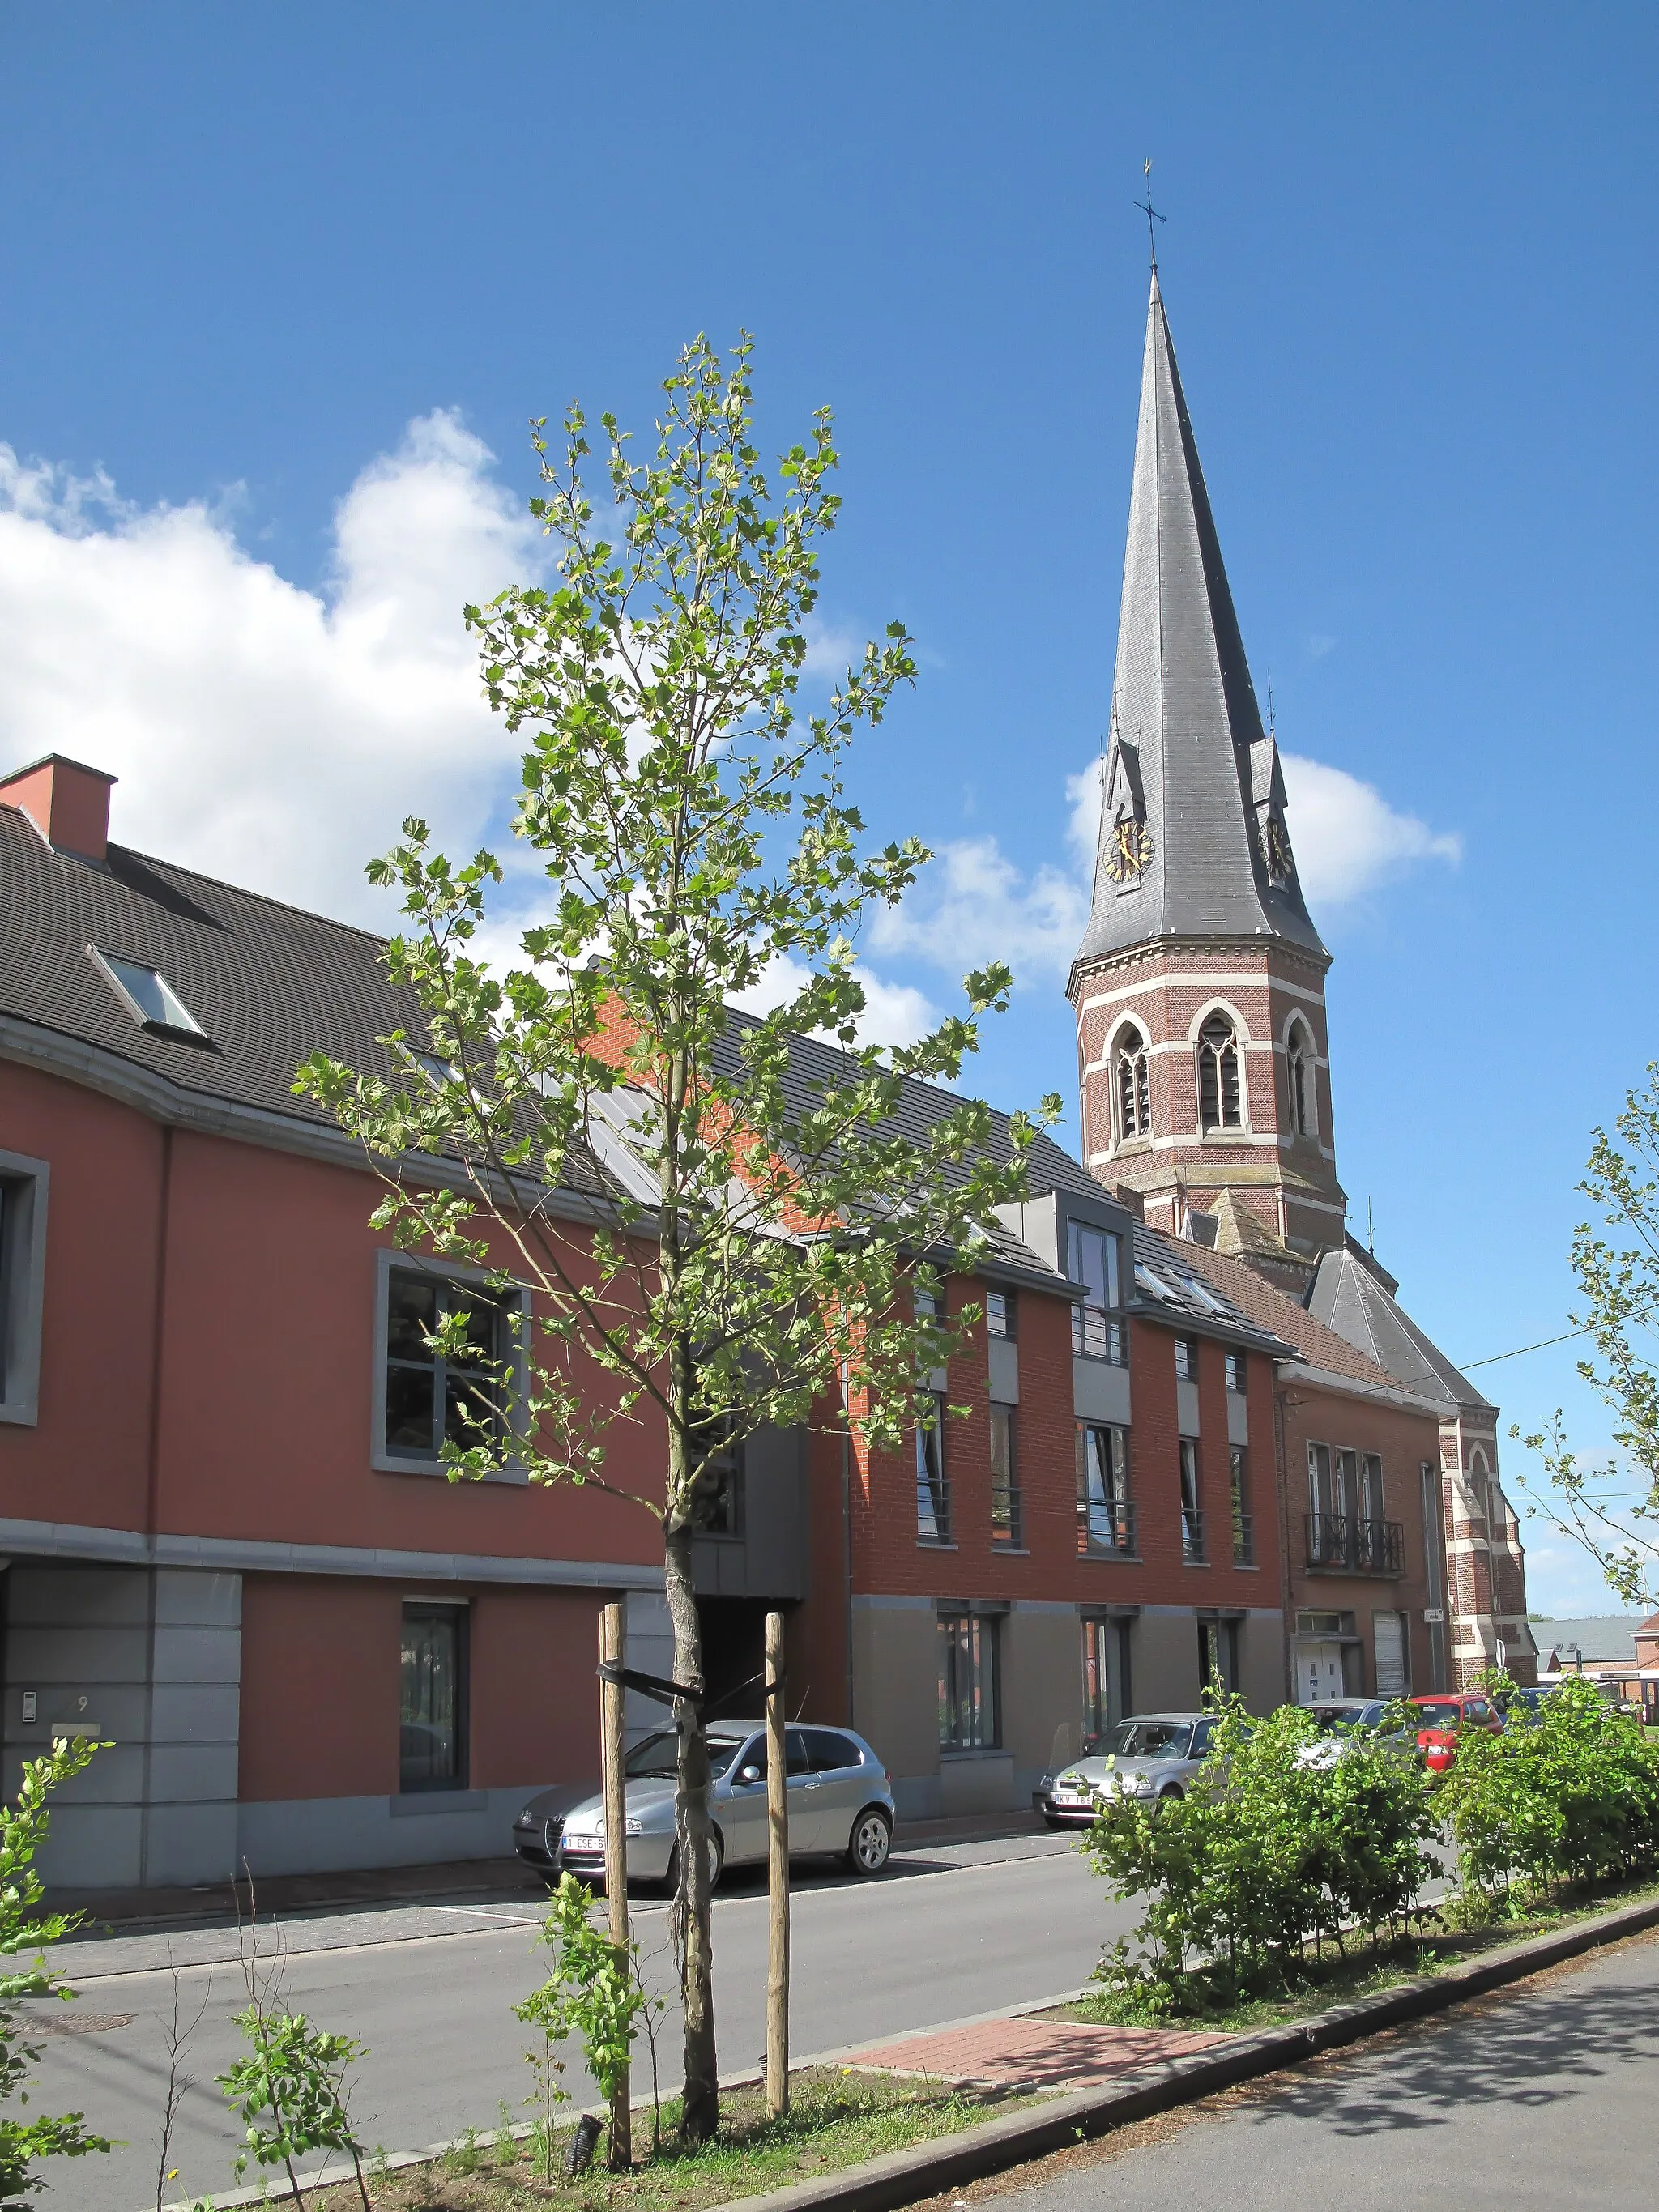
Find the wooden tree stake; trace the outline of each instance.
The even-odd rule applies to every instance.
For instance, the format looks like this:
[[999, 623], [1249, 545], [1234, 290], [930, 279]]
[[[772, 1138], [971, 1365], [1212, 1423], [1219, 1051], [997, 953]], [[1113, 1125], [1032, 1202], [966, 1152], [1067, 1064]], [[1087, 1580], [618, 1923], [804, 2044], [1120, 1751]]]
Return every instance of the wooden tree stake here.
[[775, 2118], [787, 2112], [788, 2101], [788, 2014], [790, 1929], [787, 1777], [786, 1746], [784, 1623], [781, 1613], [769, 1612], [766, 1618], [766, 1689], [769, 1925], [766, 2058], [766, 2092], [769, 2113]]
[[[602, 1770], [605, 1833], [605, 1876], [610, 1938], [616, 1952], [619, 1970], [625, 1975], [631, 1972], [627, 1887], [625, 1790], [623, 1770], [624, 1688], [618, 1681], [601, 1683]], [[631, 2165], [631, 2069], [625, 2065], [620, 2081], [612, 2090], [610, 2108], [608, 2160], [612, 2171], [627, 2170]], [[622, 1602], [605, 1605], [600, 1618], [601, 1657], [620, 1667], [625, 1663], [625, 1613]]]

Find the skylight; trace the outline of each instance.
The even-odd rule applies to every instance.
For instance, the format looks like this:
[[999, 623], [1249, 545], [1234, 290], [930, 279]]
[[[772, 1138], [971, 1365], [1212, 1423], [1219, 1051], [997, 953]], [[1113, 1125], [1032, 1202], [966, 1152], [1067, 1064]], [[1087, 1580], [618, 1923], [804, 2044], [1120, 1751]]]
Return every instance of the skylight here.
[[199, 1038], [207, 1034], [159, 969], [104, 953], [94, 946], [88, 946], [90, 956], [134, 1019], [146, 1029]]

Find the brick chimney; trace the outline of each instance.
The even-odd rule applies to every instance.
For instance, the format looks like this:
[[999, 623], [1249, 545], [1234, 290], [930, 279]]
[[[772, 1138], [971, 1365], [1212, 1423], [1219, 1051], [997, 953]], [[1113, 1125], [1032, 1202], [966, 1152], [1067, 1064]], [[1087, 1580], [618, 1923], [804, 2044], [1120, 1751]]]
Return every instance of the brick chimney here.
[[54, 753], [0, 779], [0, 804], [22, 811], [46, 840], [56, 848], [100, 862], [106, 858], [110, 790], [117, 777]]

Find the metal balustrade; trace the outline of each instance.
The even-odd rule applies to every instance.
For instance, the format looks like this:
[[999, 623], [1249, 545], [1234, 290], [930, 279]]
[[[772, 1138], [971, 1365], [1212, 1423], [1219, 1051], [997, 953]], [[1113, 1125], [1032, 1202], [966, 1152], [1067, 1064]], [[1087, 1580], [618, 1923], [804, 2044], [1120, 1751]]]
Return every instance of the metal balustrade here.
[[1404, 1575], [1403, 1524], [1343, 1515], [1310, 1514], [1306, 1517], [1307, 1562], [1310, 1571], [1333, 1571], [1382, 1576]]
[[1136, 1508], [1131, 1501], [1094, 1498], [1079, 1503], [1078, 1546], [1079, 1554], [1133, 1556], [1136, 1550]]

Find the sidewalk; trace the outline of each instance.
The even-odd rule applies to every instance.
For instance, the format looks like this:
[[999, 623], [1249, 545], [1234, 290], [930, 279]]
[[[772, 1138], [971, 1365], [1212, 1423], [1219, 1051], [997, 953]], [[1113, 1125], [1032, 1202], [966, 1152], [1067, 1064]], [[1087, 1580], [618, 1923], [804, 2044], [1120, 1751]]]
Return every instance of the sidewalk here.
[[[257, 1878], [254, 1886], [261, 1916], [354, 1905], [404, 1903], [462, 1895], [483, 1895], [537, 1902], [545, 1896], [545, 1883], [514, 1856], [322, 1874]], [[80, 1911], [101, 1926], [171, 1925], [204, 1920], [233, 1919], [248, 1906], [246, 1884], [221, 1883], [194, 1887], [52, 1892], [46, 1901], [50, 1909]], [[1043, 1832], [1042, 1821], [1034, 1812], [1016, 1812], [903, 1824], [896, 1833], [895, 1852], [919, 1851], [964, 1844], [1029, 1838]]]

